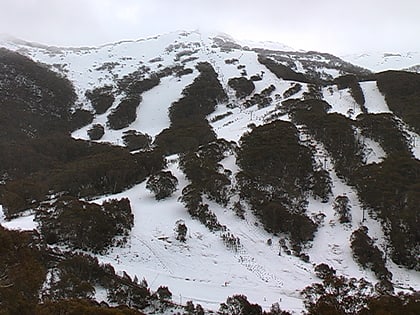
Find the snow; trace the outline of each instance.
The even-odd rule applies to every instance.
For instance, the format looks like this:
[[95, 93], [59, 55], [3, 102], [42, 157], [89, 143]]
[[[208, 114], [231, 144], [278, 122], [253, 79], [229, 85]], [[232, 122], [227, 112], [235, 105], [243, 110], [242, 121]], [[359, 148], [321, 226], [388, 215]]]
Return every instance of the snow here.
[[416, 159], [420, 160], [420, 136], [416, 133], [410, 130], [406, 129], [405, 131], [409, 134], [411, 146], [411, 148], [413, 155]]
[[368, 81], [364, 82], [359, 82], [360, 86], [364, 94], [365, 102], [364, 106], [368, 109], [368, 113], [391, 113], [391, 112], [387, 104], [384, 96], [379, 90], [377, 86], [376, 81]]
[[353, 98], [350, 93], [350, 89], [345, 89], [339, 90], [336, 85], [325, 87], [322, 90], [324, 100], [332, 106], [329, 112], [333, 112], [341, 114], [349, 118], [354, 119], [359, 115], [362, 111], [360, 107]]
[[360, 66], [375, 72], [379, 72], [389, 70], [398, 70], [407, 69], [416, 65], [420, 65], [420, 52], [387, 53], [379, 52], [368, 52], [368, 53], [345, 55], [339, 57], [344, 60], [356, 65]]
[[366, 160], [366, 164], [379, 163], [383, 161], [386, 157], [386, 153], [383, 149], [380, 144], [372, 139], [364, 137], [362, 141], [363, 141], [364, 147], [364, 152]]
[[0, 225], [7, 229], [14, 230], [19, 230], [23, 231], [28, 230], [32, 230], [37, 229], [38, 225], [38, 223], [33, 219], [35, 219], [35, 215], [29, 212], [26, 212], [19, 217], [8, 221], [5, 218], [2, 205], [0, 205]]
[[168, 111], [173, 102], [181, 98], [181, 93], [184, 88], [191, 83], [197, 74], [196, 72], [195, 74], [186, 75], [180, 78], [168, 77], [162, 78], [160, 84], [154, 88], [142, 94], [143, 99], [138, 108], [137, 113], [138, 119], [127, 128], [140, 131], [154, 137], [160, 133], [164, 129], [170, 127], [170, 121]]

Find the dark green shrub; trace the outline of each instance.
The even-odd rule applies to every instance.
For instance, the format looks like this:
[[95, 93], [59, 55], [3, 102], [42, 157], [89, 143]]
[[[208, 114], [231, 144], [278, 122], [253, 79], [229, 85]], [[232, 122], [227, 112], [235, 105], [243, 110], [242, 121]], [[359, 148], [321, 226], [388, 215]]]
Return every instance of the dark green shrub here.
[[362, 226], [357, 230], [352, 233], [351, 240], [351, 247], [355, 258], [358, 263], [365, 268], [371, 269], [380, 280], [386, 280], [390, 281], [392, 279], [392, 275], [387, 269], [385, 265], [385, 260], [383, 254], [368, 235], [368, 227]]
[[95, 110], [96, 114], [102, 114], [106, 112], [112, 105], [115, 99], [114, 95], [113, 94], [113, 87], [111, 86], [105, 86], [100, 88], [96, 88], [91, 91], [87, 91], [85, 94], [86, 96], [90, 101], [92, 105]]
[[149, 149], [151, 147], [152, 139], [148, 134], [144, 134], [140, 132], [138, 132], [134, 130], [129, 130], [125, 132], [124, 133], [122, 138], [124, 142], [124, 143], [129, 150], [132, 151], [145, 149]]
[[176, 190], [178, 183], [178, 181], [176, 177], [172, 175], [171, 171], [161, 171], [150, 176], [146, 184], [146, 188], [153, 192], [155, 195], [156, 200], [164, 199], [171, 196]]
[[243, 77], [238, 77], [240, 78], [230, 78], [228, 81], [228, 85], [235, 90], [236, 94], [236, 97], [240, 98], [244, 98], [249, 95], [254, 91], [255, 87], [255, 86], [252, 80], [249, 80]]
[[91, 140], [100, 140], [103, 136], [105, 132], [104, 127], [100, 124], [95, 124], [87, 131], [88, 135]]
[[62, 197], [55, 202], [51, 207], [43, 207], [37, 214], [37, 218], [41, 224], [41, 231], [48, 242], [68, 245], [75, 249], [90, 250], [94, 252], [103, 252], [109, 247], [115, 245], [115, 236], [126, 236], [134, 224], [129, 199], [113, 200], [104, 202], [102, 206], [92, 203], [83, 202], [72, 197]]
[[122, 129], [127, 127], [136, 120], [137, 116], [136, 112], [137, 108], [141, 101], [141, 97], [125, 97], [116, 108], [112, 110], [108, 117], [107, 125], [112, 129], [117, 130]]

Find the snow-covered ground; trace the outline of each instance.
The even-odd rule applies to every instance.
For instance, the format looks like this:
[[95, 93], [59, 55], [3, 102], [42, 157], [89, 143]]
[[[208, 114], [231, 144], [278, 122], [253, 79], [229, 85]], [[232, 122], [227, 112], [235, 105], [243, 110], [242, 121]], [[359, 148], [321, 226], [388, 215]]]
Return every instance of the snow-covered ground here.
[[374, 72], [379, 72], [389, 70], [399, 70], [408, 69], [415, 66], [420, 65], [420, 52], [389, 53], [377, 52], [369, 52], [367, 53], [357, 54], [353, 54], [340, 56], [342, 59], [354, 64], [370, 70]]

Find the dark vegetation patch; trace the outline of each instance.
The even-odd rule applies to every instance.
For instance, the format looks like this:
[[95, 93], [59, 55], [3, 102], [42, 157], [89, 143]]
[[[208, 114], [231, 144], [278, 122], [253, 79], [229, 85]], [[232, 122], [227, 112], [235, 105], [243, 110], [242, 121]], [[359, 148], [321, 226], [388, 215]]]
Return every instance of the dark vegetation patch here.
[[352, 233], [351, 240], [351, 248], [354, 256], [356, 260], [359, 264], [365, 268], [371, 269], [375, 274], [379, 280], [384, 281], [391, 281], [392, 275], [387, 269], [385, 265], [385, 260], [384, 255], [381, 250], [377, 247], [367, 233], [369, 228], [363, 226], [356, 230]]
[[86, 121], [91, 119], [91, 115], [81, 114], [78, 109], [74, 114], [72, 110], [76, 97], [73, 87], [70, 82], [44, 67], [17, 53], [1, 48], [0, 53], [0, 123], [2, 127], [0, 131], [0, 141], [15, 139], [23, 140], [29, 137], [33, 138], [54, 132], [69, 132], [82, 126]]
[[46, 275], [46, 267], [43, 261], [41, 251], [32, 245], [37, 236], [32, 232], [26, 232], [10, 231], [0, 226], [0, 241], [1, 245], [0, 254], [0, 270], [1, 275], [0, 282], [0, 290], [1, 310], [6, 314], [11, 314], [15, 315], [22, 314], [28, 315], [33, 314], [35, 307], [38, 303], [38, 293], [42, 286]]
[[294, 123], [306, 126], [308, 132], [318, 141], [322, 142], [331, 155], [334, 162], [337, 173], [342, 176], [349, 178], [354, 171], [363, 164], [363, 147], [355, 136], [355, 129], [351, 120], [340, 114], [334, 113], [328, 114], [327, 111], [331, 106], [323, 100], [307, 100], [305, 101], [295, 101], [289, 102], [285, 105], [290, 107], [290, 114]]
[[339, 222], [342, 224], [347, 224], [351, 223], [351, 207], [350, 202], [348, 197], [344, 195], [340, 195], [335, 198], [333, 205], [333, 209], [337, 212], [336, 213], [339, 217]]
[[128, 96], [123, 99], [116, 108], [112, 110], [108, 117], [107, 124], [109, 128], [115, 130], [119, 130], [128, 127], [131, 123], [135, 121], [137, 117], [137, 108], [140, 103], [142, 99], [141, 96]]
[[230, 58], [232, 59], [227, 59], [224, 61], [226, 65], [227, 64], [235, 64], [239, 63], [239, 60], [235, 58]]
[[261, 64], [265, 65], [268, 69], [280, 79], [295, 81], [301, 82], [304, 83], [309, 83], [310, 81], [306, 77], [304, 74], [296, 72], [289, 67], [286, 66], [280, 63], [269, 57], [262, 55], [258, 55], [258, 60]]
[[130, 151], [141, 150], [145, 150], [150, 149], [152, 141], [152, 139], [148, 134], [144, 134], [135, 130], [127, 130], [129, 131], [125, 131], [122, 137], [123, 141], [125, 145]]
[[156, 173], [151, 175], [147, 181], [146, 188], [155, 194], [156, 201], [170, 197], [177, 189], [178, 182], [177, 178], [169, 171], [160, 171]]
[[105, 70], [110, 72], [116, 67], [120, 65], [120, 63], [116, 62], [105, 62], [100, 66], [94, 69], [97, 71], [105, 71]]
[[215, 47], [219, 47], [221, 52], [230, 52], [237, 49], [242, 49], [242, 46], [236, 43], [230, 39], [225, 37], [214, 37], [213, 39], [214, 45]]
[[226, 94], [217, 78], [217, 74], [209, 63], [199, 63], [196, 67], [201, 74], [188, 86], [183, 90], [183, 97], [179, 100], [173, 103], [169, 111], [171, 123], [170, 127], [164, 130], [156, 137], [155, 144], [162, 149], [165, 154], [169, 154], [185, 152], [196, 149], [201, 145], [211, 142], [216, 138], [213, 131], [206, 120], [206, 116], [213, 112], [217, 103], [226, 100]]
[[253, 81], [261, 81], [262, 79], [262, 75], [258, 74], [254, 74], [256, 75], [253, 75], [249, 78]]
[[107, 123], [110, 128], [116, 130], [122, 129], [128, 127], [131, 123], [135, 121], [137, 117], [137, 108], [142, 100], [141, 94], [151, 89], [156, 86], [160, 83], [160, 78], [157, 74], [153, 74], [148, 78], [137, 80], [133, 80], [128, 83], [124, 80], [119, 83], [121, 89], [121, 82], [124, 82], [124, 91], [126, 95], [122, 100], [118, 106], [108, 115], [108, 119]]
[[308, 84], [307, 87], [307, 91], [303, 92], [303, 99], [306, 100], [314, 99], [319, 100], [323, 99], [322, 87], [318, 84]]
[[174, 61], [180, 61], [182, 57], [189, 56], [193, 55], [193, 54], [197, 53], [197, 50], [184, 50], [176, 53]]
[[[109, 264], [100, 264], [96, 258], [83, 254], [68, 253], [46, 247], [42, 240], [36, 232], [29, 232], [9, 231], [0, 226], [0, 243], [2, 244], [0, 252], [0, 268], [1, 272], [0, 285], [1, 310], [3, 314], [18, 315], [84, 314], [127, 315], [144, 315], [140, 310], [152, 304], [161, 307], [169, 306], [170, 302], [167, 298], [171, 292], [164, 287], [160, 287], [155, 293], [151, 292], [145, 280], [139, 281], [136, 277], [132, 279], [127, 274], [117, 275], [113, 267]], [[117, 307], [110, 307], [105, 303], [100, 304], [93, 300], [96, 289], [105, 290], [110, 302], [121, 305]], [[117, 215], [111, 205], [107, 205], [111, 215]], [[47, 281], [44, 288], [44, 281]]]
[[304, 289], [301, 294], [302, 294], [307, 311], [305, 314], [309, 315], [324, 314], [340, 315], [349, 314], [359, 315], [400, 314], [416, 314], [420, 309], [420, 301], [416, 298], [416, 294], [394, 294], [392, 286], [389, 288], [389, 282], [385, 281], [381, 281], [374, 286], [369, 282], [364, 279], [347, 278], [343, 276], [337, 276], [336, 271], [325, 264], [320, 264], [315, 267], [316, 274], [322, 279], [322, 283], [314, 283]]
[[302, 90], [302, 85], [298, 83], [295, 83], [288, 89], [283, 93], [283, 98], [288, 98], [296, 94]]
[[334, 82], [337, 86], [339, 90], [340, 90], [348, 88], [350, 89], [350, 93], [354, 99], [355, 101], [360, 107], [363, 113], [367, 113], [367, 110], [364, 105], [365, 103], [365, 99], [363, 91], [360, 86], [358, 79], [355, 75], [348, 74], [348, 75], [341, 76], [335, 79], [334, 78]]
[[407, 133], [402, 130], [402, 127], [394, 115], [387, 113], [380, 113], [378, 114], [362, 114], [357, 116], [357, 122], [362, 131], [363, 135], [376, 141], [377, 141], [388, 155], [397, 154], [405, 154], [412, 157], [412, 152], [410, 146]]
[[202, 147], [196, 152], [192, 152], [182, 155], [180, 163], [181, 170], [185, 173], [186, 177], [197, 190], [206, 195], [206, 197], [224, 206], [227, 205], [229, 197], [229, 190], [231, 182], [224, 169], [219, 163], [224, 157], [224, 152], [230, 149], [230, 144], [224, 140], [218, 140]]
[[[324, 69], [330, 69], [337, 70], [341, 75], [350, 74], [355, 74], [360, 79], [366, 79], [372, 74], [369, 70], [356, 66], [330, 54], [311, 51], [307, 52], [292, 52], [276, 51], [264, 49], [252, 49], [260, 55], [269, 58], [274, 61], [281, 64], [295, 72], [299, 72], [297, 65], [298, 61], [305, 72], [305, 78], [313, 83], [319, 84], [321, 85], [330, 84], [333, 79], [333, 76], [325, 72]], [[306, 82], [299, 80], [295, 80], [301, 82]]]
[[275, 85], [270, 85], [270, 86], [261, 91], [261, 93], [256, 93], [249, 99], [243, 104], [247, 108], [257, 105], [259, 109], [269, 106], [272, 102], [273, 100], [271, 96], [275, 89]]
[[252, 80], [249, 80], [244, 77], [240, 77], [236, 78], [230, 78], [228, 81], [228, 85], [235, 90], [236, 97], [239, 98], [244, 98], [248, 96], [255, 90], [255, 86]]
[[[41, 232], [48, 244], [57, 244], [69, 246], [73, 249], [77, 249], [99, 253], [104, 253], [109, 247], [122, 245], [127, 242], [127, 237], [134, 223], [134, 219], [129, 200], [126, 198], [119, 200], [111, 200], [103, 202], [102, 205], [81, 201], [73, 197], [64, 197], [60, 198], [51, 205], [43, 205], [38, 209], [36, 218], [41, 224]], [[121, 239], [115, 239], [120, 235]]]
[[176, 42], [173, 44], [171, 44], [165, 48], [165, 52], [169, 53], [172, 52], [178, 51], [181, 49], [186, 50], [190, 49], [191, 50], [195, 50], [193, 49], [198, 48], [202, 45], [198, 42]]
[[105, 86], [100, 88], [96, 88], [90, 91], [90, 90], [85, 93], [86, 96], [90, 101], [97, 115], [98, 114], [102, 114], [106, 112], [112, 105], [115, 99], [113, 92], [113, 87], [111, 86]]
[[130, 87], [132, 84], [136, 85], [137, 83], [135, 82], [139, 82], [143, 81], [150, 72], [150, 68], [144, 65], [141, 65], [137, 70], [132, 72], [132, 73], [126, 75], [122, 78], [117, 81], [117, 85], [118, 91], [119, 93], [124, 92], [129, 92], [132, 90]]
[[253, 209], [268, 230], [276, 233], [281, 232], [289, 234], [297, 245], [312, 239], [316, 230], [316, 224], [305, 215], [308, 194], [312, 194], [322, 199], [328, 199], [331, 189], [329, 176], [319, 176], [322, 170], [316, 170], [311, 151], [299, 143], [298, 132], [295, 126], [290, 123], [282, 121], [276, 121], [269, 124], [255, 128], [249, 133], [244, 135], [241, 139], [241, 145], [238, 152], [238, 165], [242, 168], [238, 176], [238, 181], [241, 196], [250, 202]]
[[229, 172], [225, 170], [219, 162], [224, 158], [226, 153], [233, 150], [232, 144], [222, 139], [221, 139], [203, 146], [196, 152], [191, 152], [181, 155], [180, 167], [190, 182], [190, 184], [183, 189], [181, 199], [191, 216], [197, 219], [212, 231], [224, 228], [218, 221], [216, 216], [203, 201], [203, 195], [209, 199], [214, 201], [225, 207], [227, 206], [230, 196], [231, 181]]
[[[11, 168], [14, 162], [21, 166], [27, 164], [29, 169], [25, 170], [19, 169], [20, 176], [0, 187], [0, 199], [7, 217], [13, 217], [23, 210], [36, 207], [51, 194], [68, 194], [74, 196], [91, 198], [100, 195], [120, 192], [142, 181], [153, 172], [162, 168], [164, 164], [161, 154], [157, 151], [145, 152], [130, 154], [127, 149], [104, 144], [84, 142], [65, 137], [61, 138], [46, 138], [33, 143], [26, 149], [28, 155], [22, 156], [20, 160], [15, 159], [9, 162]], [[37, 159], [36, 170], [32, 164], [33, 159]]]
[[389, 71], [381, 73], [375, 75], [380, 92], [385, 95], [386, 102], [391, 110], [406, 123], [411, 126], [415, 130], [417, 134], [420, 134], [420, 74], [397, 71]]
[[233, 114], [231, 111], [229, 111], [227, 112], [216, 116], [211, 119], [211, 122], [216, 122], [225, 118]]
[[89, 135], [90, 140], [100, 140], [103, 136], [105, 132], [103, 125], [99, 124], [95, 124], [87, 131], [88, 137]]
[[372, 209], [381, 221], [385, 232], [391, 243], [391, 256], [394, 262], [412, 269], [420, 270], [420, 264], [418, 257], [420, 250], [420, 232], [418, 228], [418, 223], [420, 219], [420, 161], [409, 157], [405, 154], [399, 155], [394, 154], [385, 159], [382, 163], [367, 165], [357, 171], [354, 177], [354, 180], [359, 196], [367, 208]]

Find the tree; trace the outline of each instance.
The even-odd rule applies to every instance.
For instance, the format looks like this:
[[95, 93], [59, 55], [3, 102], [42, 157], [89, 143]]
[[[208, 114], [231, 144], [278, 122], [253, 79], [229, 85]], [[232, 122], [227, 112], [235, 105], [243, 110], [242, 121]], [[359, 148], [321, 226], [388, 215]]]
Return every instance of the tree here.
[[150, 176], [146, 184], [146, 188], [153, 192], [155, 195], [156, 200], [164, 199], [172, 195], [172, 193], [176, 191], [176, 188], [178, 184], [177, 178], [169, 171], [162, 171]]
[[257, 304], [251, 304], [247, 299], [246, 295], [236, 295], [227, 298], [226, 302], [221, 304], [219, 310], [219, 314], [226, 315], [262, 315], [262, 307]]
[[104, 134], [105, 131], [103, 125], [99, 124], [94, 124], [87, 132], [90, 139], [93, 140], [97, 140], [101, 139]]
[[178, 220], [176, 223], [175, 231], [176, 233], [176, 239], [182, 242], [186, 242], [187, 228], [184, 221], [182, 220]]
[[349, 204], [349, 199], [347, 196], [341, 195], [336, 197], [334, 202], [333, 205], [334, 210], [336, 211], [339, 216], [339, 220], [342, 224], [351, 222], [351, 215], [350, 211], [351, 207]]
[[172, 294], [168, 288], [169, 287], [164, 286], [160, 286], [157, 290], [156, 293], [160, 301], [168, 301], [172, 299]]
[[342, 276], [335, 276], [332, 272], [323, 279], [323, 283], [315, 283], [305, 288], [302, 292], [304, 298], [304, 302], [309, 314], [313, 315], [317, 314], [321, 315], [354, 315], [364, 308], [368, 301], [372, 298], [374, 291], [373, 285], [362, 278], [358, 280], [354, 278], [349, 279]]

